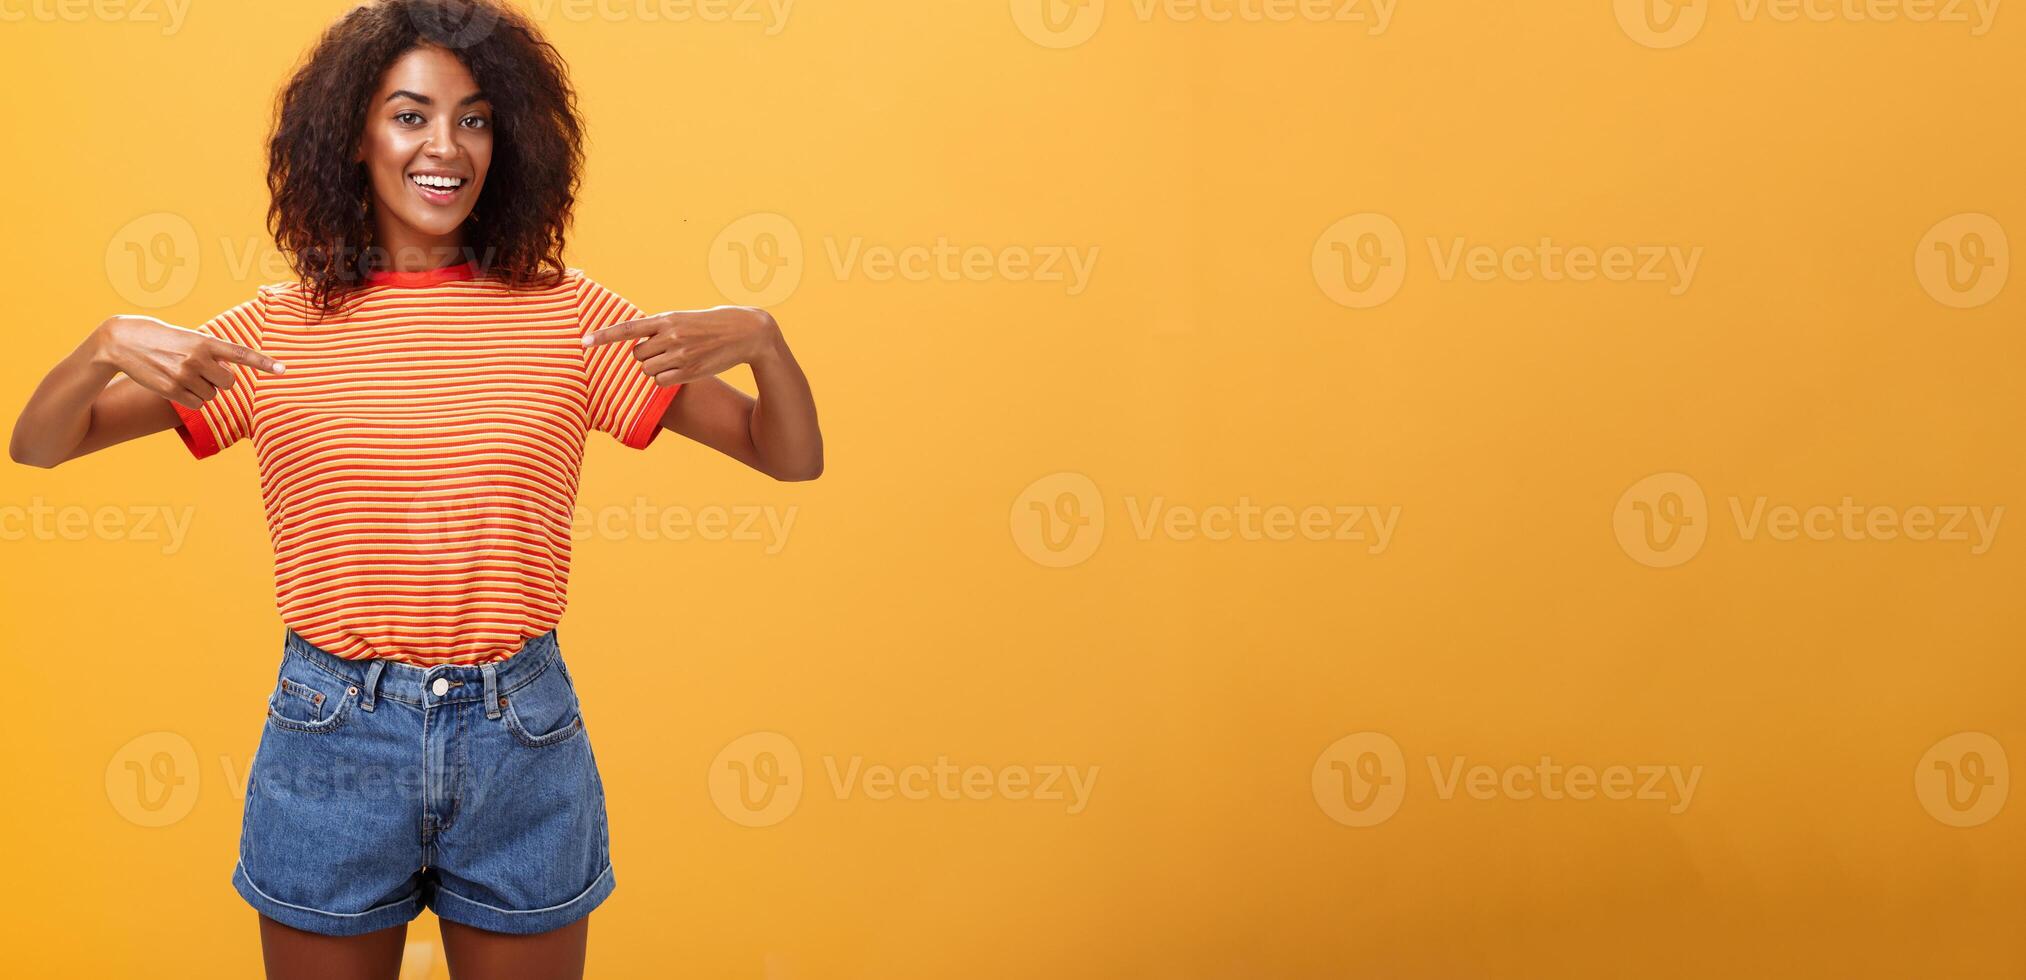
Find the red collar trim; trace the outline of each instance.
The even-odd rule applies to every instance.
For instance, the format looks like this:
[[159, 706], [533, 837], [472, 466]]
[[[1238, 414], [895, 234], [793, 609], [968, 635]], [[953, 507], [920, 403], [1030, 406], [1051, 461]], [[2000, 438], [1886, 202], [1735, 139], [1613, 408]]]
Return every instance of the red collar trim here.
[[428, 270], [409, 272], [390, 270], [379, 270], [368, 273], [365, 280], [368, 285], [421, 286], [444, 282], [471, 279], [477, 275], [475, 262], [468, 260], [459, 264]]

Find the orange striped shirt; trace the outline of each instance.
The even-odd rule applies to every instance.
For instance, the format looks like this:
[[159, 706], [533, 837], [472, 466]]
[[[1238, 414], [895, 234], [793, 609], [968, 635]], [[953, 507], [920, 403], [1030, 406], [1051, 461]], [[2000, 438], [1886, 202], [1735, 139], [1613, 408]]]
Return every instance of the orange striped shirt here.
[[518, 291], [463, 264], [425, 272], [377, 274], [341, 311], [316, 321], [299, 283], [269, 285], [199, 327], [201, 332], [263, 351], [287, 367], [277, 376], [228, 362], [236, 381], [196, 412], [176, 405], [180, 438], [201, 459], [251, 437], [274, 551], [276, 600], [283, 622], [314, 644], [348, 660], [379, 657], [420, 665], [485, 663], [514, 655], [524, 639], [553, 629], [564, 610], [572, 541], [570, 529], [586, 438], [594, 428], [633, 448], [647, 448], [679, 386], [659, 387], [631, 355], [632, 341], [583, 348], [579, 338], [588, 331], [644, 315], [637, 307], [572, 268], [557, 287]]

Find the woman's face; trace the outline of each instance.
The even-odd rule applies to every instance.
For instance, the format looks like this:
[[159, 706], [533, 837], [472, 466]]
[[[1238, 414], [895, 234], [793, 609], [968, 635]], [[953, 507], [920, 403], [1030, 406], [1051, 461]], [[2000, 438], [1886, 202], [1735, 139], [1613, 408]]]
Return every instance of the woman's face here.
[[492, 109], [463, 63], [445, 49], [425, 45], [404, 53], [388, 68], [370, 101], [357, 157], [367, 168], [374, 201], [376, 243], [394, 250], [407, 246], [461, 246], [460, 230], [478, 200], [493, 151]]

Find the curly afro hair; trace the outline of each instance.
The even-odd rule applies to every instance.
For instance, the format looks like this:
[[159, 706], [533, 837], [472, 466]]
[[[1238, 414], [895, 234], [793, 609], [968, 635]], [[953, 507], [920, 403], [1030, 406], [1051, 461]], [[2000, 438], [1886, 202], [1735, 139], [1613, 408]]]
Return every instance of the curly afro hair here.
[[361, 203], [370, 199], [370, 182], [363, 164], [353, 160], [374, 91], [390, 63], [414, 48], [434, 44], [462, 60], [494, 108], [495, 154], [466, 232], [465, 248], [484, 273], [518, 287], [554, 286], [564, 274], [562, 254], [580, 179], [584, 138], [565, 61], [522, 14], [493, 0], [374, 0], [349, 11], [327, 28], [278, 96], [268, 145], [269, 229], [319, 311], [329, 312], [376, 269], [371, 220]]

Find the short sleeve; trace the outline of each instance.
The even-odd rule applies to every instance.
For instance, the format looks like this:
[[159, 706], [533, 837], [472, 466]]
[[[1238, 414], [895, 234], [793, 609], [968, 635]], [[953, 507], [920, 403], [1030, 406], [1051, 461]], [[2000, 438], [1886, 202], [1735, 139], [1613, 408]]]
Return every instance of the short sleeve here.
[[[171, 401], [178, 417], [176, 432], [195, 458], [207, 458], [251, 435], [256, 372], [251, 368], [234, 362], [221, 362], [233, 375], [234, 383], [231, 388], [220, 391], [199, 410], [193, 410]], [[260, 291], [251, 299], [220, 313], [195, 329], [211, 337], [255, 349], [260, 348], [266, 308], [266, 292]]]
[[[656, 439], [663, 416], [682, 385], [660, 386], [642, 368], [631, 352], [638, 340], [602, 344], [585, 349], [590, 427], [613, 436], [623, 445], [638, 449], [646, 449]], [[576, 301], [579, 335], [646, 315], [634, 305], [587, 276], [578, 275]]]

